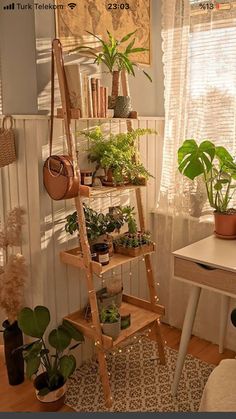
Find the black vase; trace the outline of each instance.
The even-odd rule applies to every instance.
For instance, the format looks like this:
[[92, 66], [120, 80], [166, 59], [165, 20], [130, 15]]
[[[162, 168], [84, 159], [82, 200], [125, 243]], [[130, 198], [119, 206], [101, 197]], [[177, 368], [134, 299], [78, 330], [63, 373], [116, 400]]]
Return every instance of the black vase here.
[[24, 361], [22, 351], [19, 350], [14, 352], [15, 349], [23, 345], [23, 335], [21, 330], [19, 329], [17, 321], [12, 324], [11, 325], [7, 319], [3, 323], [4, 330], [3, 334], [5, 358], [8, 376], [8, 380], [10, 385], [16, 385], [21, 384], [24, 380]]

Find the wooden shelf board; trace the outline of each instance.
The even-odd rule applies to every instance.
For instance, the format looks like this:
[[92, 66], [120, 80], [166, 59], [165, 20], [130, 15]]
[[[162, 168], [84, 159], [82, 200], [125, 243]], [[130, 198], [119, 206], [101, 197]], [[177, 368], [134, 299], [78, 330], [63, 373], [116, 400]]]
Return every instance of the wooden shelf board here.
[[[91, 263], [93, 272], [98, 275], [101, 275], [113, 269], [126, 263], [131, 262], [136, 259], [146, 254], [146, 253], [139, 254], [138, 256], [128, 256], [118, 253], [114, 253], [108, 265], [103, 266], [97, 262], [93, 261]], [[78, 268], [85, 269], [83, 258], [80, 248], [79, 247], [73, 249], [65, 251], [60, 252], [60, 258], [63, 263], [73, 266]], [[153, 253], [155, 249], [155, 245], [153, 245], [153, 251], [147, 254]]]
[[[105, 335], [102, 335], [103, 341], [103, 347], [106, 349], [110, 349], [113, 347], [121, 345], [123, 341], [134, 335], [139, 332], [151, 326], [160, 316], [160, 314], [142, 308], [126, 302], [122, 302], [121, 308], [119, 309], [120, 313], [131, 313], [131, 325], [126, 329], [122, 330], [118, 338], [114, 341], [109, 337]], [[92, 322], [90, 320], [89, 322], [84, 319], [81, 311], [80, 311], [67, 315], [65, 318], [75, 326], [87, 337], [95, 340], [96, 338]]]
[[122, 186], [110, 187], [106, 186], [98, 187], [90, 187], [82, 185], [81, 184], [80, 193], [81, 197], [91, 198], [95, 198], [101, 195], [103, 196], [110, 195], [114, 193], [121, 193], [125, 191], [134, 190], [138, 189], [139, 188], [145, 187], [147, 185], [137, 185], [127, 184], [129, 185]]

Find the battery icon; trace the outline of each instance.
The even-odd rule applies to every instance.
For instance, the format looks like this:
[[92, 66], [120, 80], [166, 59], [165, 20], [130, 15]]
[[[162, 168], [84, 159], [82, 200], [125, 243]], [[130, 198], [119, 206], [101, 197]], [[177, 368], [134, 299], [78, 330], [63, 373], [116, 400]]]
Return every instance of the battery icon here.
[[215, 6], [217, 10], [229, 10], [231, 7], [229, 3], [216, 3]]

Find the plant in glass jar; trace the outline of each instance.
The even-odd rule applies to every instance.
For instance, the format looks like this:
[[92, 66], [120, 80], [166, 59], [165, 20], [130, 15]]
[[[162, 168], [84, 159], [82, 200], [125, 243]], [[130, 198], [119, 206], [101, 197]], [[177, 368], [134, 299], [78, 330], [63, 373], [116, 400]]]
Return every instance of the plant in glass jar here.
[[150, 129], [137, 129], [130, 132], [117, 134], [109, 134], [108, 138], [103, 134], [100, 127], [97, 127], [91, 131], [80, 132], [91, 142], [88, 151], [88, 160], [93, 163], [96, 163], [96, 171], [100, 168], [105, 169], [106, 176], [103, 180], [104, 184], [109, 186], [120, 185], [127, 183], [136, 184], [143, 184], [151, 175], [141, 162], [137, 147], [137, 142], [138, 138], [146, 134], [152, 134], [156, 132]]
[[236, 185], [236, 165], [232, 156], [223, 146], [215, 146], [211, 141], [205, 140], [198, 145], [194, 139], [186, 140], [178, 151], [178, 161], [180, 173], [192, 180], [200, 176], [204, 181], [208, 199], [210, 206], [214, 209], [215, 225], [215, 232], [219, 237], [226, 238], [236, 238], [236, 210], [229, 207], [235, 191]]

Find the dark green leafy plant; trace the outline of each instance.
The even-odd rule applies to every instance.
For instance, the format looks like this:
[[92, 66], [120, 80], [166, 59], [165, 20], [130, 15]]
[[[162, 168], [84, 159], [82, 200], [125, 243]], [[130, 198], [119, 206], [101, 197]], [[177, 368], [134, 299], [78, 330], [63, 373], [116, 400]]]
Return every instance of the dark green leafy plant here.
[[112, 305], [108, 307], [103, 307], [101, 311], [100, 318], [102, 323], [115, 323], [119, 320], [120, 316], [118, 308], [115, 304]]
[[215, 146], [211, 141], [205, 140], [199, 146], [194, 139], [185, 140], [185, 141], [178, 151], [178, 168], [181, 173], [192, 180], [199, 176], [203, 177], [206, 187], [207, 194], [210, 206], [218, 212], [224, 213], [227, 212], [229, 204], [235, 191], [236, 185], [236, 165], [233, 158], [225, 148], [221, 146]]
[[[127, 34], [120, 40], [115, 39], [113, 35], [107, 30], [108, 39], [107, 43], [95, 34], [88, 31], [85, 31], [89, 34], [93, 36], [98, 40], [100, 44], [100, 48], [92, 48], [92, 47], [83, 45], [72, 50], [71, 52], [81, 53], [85, 54], [94, 59], [94, 63], [98, 65], [102, 63], [107, 67], [110, 73], [112, 73], [115, 71], [120, 71], [124, 70], [130, 75], [135, 76], [135, 67], [139, 68], [138, 64], [134, 62], [131, 58], [132, 55], [136, 53], [148, 51], [148, 49], [144, 48], [136, 48], [134, 47], [136, 39], [134, 36], [136, 31]], [[145, 71], [141, 69], [145, 76], [152, 82], [150, 75]], [[128, 41], [130, 41], [125, 49], [122, 45]], [[132, 36], [134, 38], [131, 40]]]
[[127, 248], [136, 248], [151, 244], [152, 243], [151, 239], [150, 234], [149, 232], [138, 232], [133, 234], [129, 233], [126, 233], [118, 238], [114, 241], [115, 246], [119, 246]]
[[[121, 207], [116, 207], [115, 215], [113, 212], [106, 213], [108, 214], [99, 213], [90, 208], [85, 204], [83, 204], [86, 226], [87, 234], [89, 241], [95, 240], [100, 236], [111, 233], [115, 231], [119, 231], [126, 221], [125, 220]], [[79, 231], [79, 228], [76, 210], [74, 213], [67, 216], [66, 219], [65, 229], [67, 233], [73, 234], [77, 231]]]
[[[45, 383], [43, 388], [39, 392], [40, 395], [45, 395], [61, 386], [73, 373], [76, 367], [76, 358], [71, 354], [63, 354], [67, 350], [69, 351], [80, 345], [84, 339], [82, 333], [75, 328], [68, 322], [63, 320], [62, 324], [55, 329], [51, 330], [48, 337], [48, 343], [54, 352], [51, 354], [44, 335], [50, 322], [50, 312], [45, 306], [38, 306], [33, 309], [26, 307], [21, 310], [18, 317], [18, 324], [23, 333], [37, 339], [33, 342], [25, 345], [17, 349], [23, 351], [24, 359], [26, 363], [26, 375], [29, 378], [38, 373], [40, 366], [45, 373]], [[70, 347], [73, 338], [77, 343]]]
[[90, 141], [90, 146], [88, 150], [88, 158], [90, 162], [97, 162], [96, 170], [99, 168], [103, 168], [107, 172], [111, 169], [115, 184], [123, 183], [125, 178], [132, 183], [137, 183], [139, 177], [147, 179], [152, 176], [140, 161], [140, 157], [137, 151], [137, 146], [136, 142], [139, 137], [148, 134], [156, 133], [154, 130], [148, 129], [137, 129], [130, 132], [117, 134], [110, 134], [107, 139], [102, 132], [100, 127], [96, 127], [95, 129], [81, 133]]

